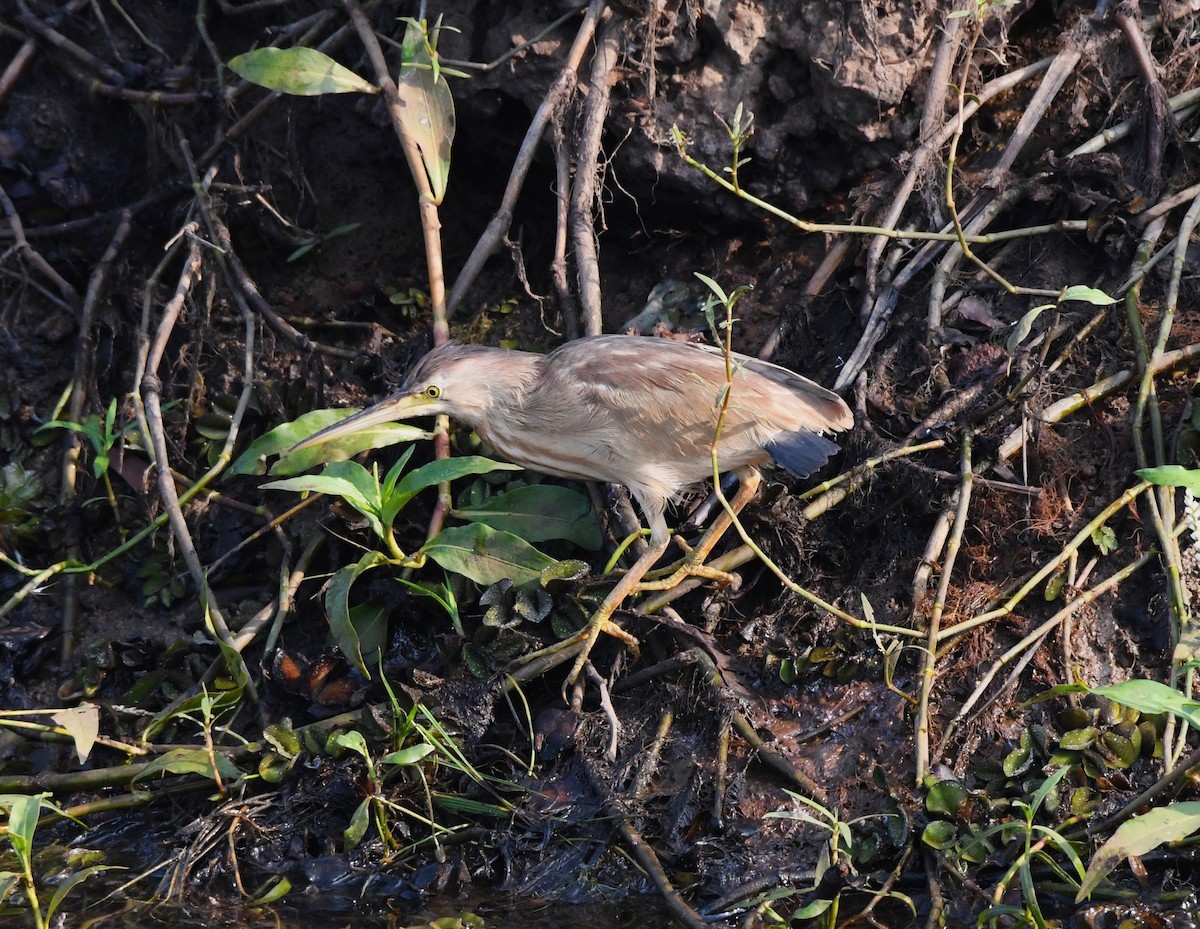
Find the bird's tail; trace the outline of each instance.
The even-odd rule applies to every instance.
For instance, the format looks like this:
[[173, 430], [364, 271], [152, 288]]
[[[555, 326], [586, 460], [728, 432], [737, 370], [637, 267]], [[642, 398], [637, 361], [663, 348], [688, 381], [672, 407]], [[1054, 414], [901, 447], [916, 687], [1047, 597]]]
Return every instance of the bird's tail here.
[[840, 449], [836, 443], [820, 435], [806, 431], [782, 432], [766, 446], [766, 450], [778, 465], [798, 477], [804, 477], [820, 469]]

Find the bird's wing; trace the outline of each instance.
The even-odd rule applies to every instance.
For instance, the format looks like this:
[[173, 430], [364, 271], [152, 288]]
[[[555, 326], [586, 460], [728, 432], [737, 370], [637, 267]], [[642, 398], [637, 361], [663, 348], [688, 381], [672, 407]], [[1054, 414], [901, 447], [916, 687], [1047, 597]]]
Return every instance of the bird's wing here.
[[[788, 369], [767, 361], [738, 353], [733, 353], [734, 362], [739, 367], [760, 375], [782, 386], [805, 401], [812, 403], [819, 411], [827, 424], [822, 429], [838, 431], [850, 428], [853, 423], [851, 412], [839, 395]], [[719, 365], [724, 366], [724, 350], [710, 345], [696, 344], [688, 346], [719, 359]]]
[[[593, 391], [597, 402], [611, 409], [641, 410], [654, 396], [670, 406], [669, 413], [703, 422], [709, 428], [727, 382], [724, 353], [717, 348], [662, 339], [607, 335], [568, 343], [550, 355], [552, 369]], [[847, 430], [852, 424], [852, 413], [838, 394], [778, 365], [733, 353], [734, 369], [731, 406], [741, 408], [743, 419], [753, 419], [772, 430], [821, 432]]]

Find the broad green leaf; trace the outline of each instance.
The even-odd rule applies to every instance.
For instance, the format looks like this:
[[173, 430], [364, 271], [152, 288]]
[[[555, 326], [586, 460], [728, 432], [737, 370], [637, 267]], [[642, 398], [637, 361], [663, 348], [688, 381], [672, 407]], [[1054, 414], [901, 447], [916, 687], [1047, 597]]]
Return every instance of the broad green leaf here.
[[268, 784], [279, 784], [287, 773], [293, 766], [295, 759], [286, 757], [271, 750], [260, 758], [257, 770], [258, 776]]
[[1189, 489], [1196, 493], [1200, 493], [1200, 469], [1191, 469], [1176, 465], [1165, 465], [1154, 468], [1136, 470], [1135, 474], [1140, 478], [1153, 484], [1163, 486], [1177, 486]]
[[285, 49], [269, 48], [257, 49], [235, 57], [229, 63], [228, 67], [245, 80], [272, 90], [294, 95], [309, 96], [352, 92], [377, 93], [379, 89], [318, 50], [304, 47], [294, 47]]
[[1152, 808], [1145, 813], [1120, 825], [1109, 839], [1094, 855], [1075, 899], [1077, 903], [1083, 901], [1113, 869], [1123, 859], [1141, 856], [1167, 843], [1179, 841], [1200, 830], [1200, 802], [1193, 801]]
[[583, 494], [568, 487], [546, 484], [520, 487], [495, 495], [483, 504], [467, 507], [453, 511], [460, 518], [485, 524], [493, 528], [510, 532], [530, 542], [537, 542], [561, 539], [570, 541], [583, 548], [594, 551], [600, 547], [602, 536], [599, 522], [589, 499]]
[[427, 743], [420, 743], [388, 754], [381, 759], [381, 763], [397, 765], [413, 765], [435, 751], [435, 747]]
[[334, 744], [340, 747], [353, 751], [368, 761], [370, 761], [370, 757], [369, 748], [364, 737], [356, 730], [350, 730], [345, 732], [339, 733], [334, 737]]
[[3, 905], [7, 900], [10, 894], [20, 886], [22, 879], [22, 875], [11, 871], [0, 871], [0, 905]]
[[330, 463], [320, 475], [303, 475], [283, 480], [273, 481], [262, 485], [263, 489], [318, 492], [338, 496], [365, 517], [378, 537], [384, 538], [384, 526], [380, 518], [380, 487], [373, 474], [357, 463], [352, 461]]
[[465, 476], [484, 474], [501, 470], [521, 470], [520, 466], [477, 456], [465, 456], [435, 461], [409, 472], [396, 487], [396, 492], [412, 494], [445, 481], [452, 481]]
[[227, 781], [239, 778], [242, 773], [226, 755], [218, 752], [211, 755], [203, 749], [181, 749], [172, 750], [150, 761], [134, 780], [139, 781], [158, 774], [197, 775], [215, 780], [213, 766], [222, 779]]
[[25, 861], [32, 852], [33, 842], [43, 802], [50, 796], [49, 792], [37, 795], [13, 794], [0, 795], [0, 809], [5, 808], [10, 810], [7, 822], [7, 836], [14, 850]]
[[404, 442], [431, 439], [432, 433], [410, 424], [393, 422], [380, 424], [363, 429], [329, 442], [292, 452], [286, 451], [269, 471], [274, 476], [285, 477], [301, 473], [321, 464], [347, 460], [364, 451], [379, 449]]
[[328, 614], [331, 632], [338, 647], [346, 658], [370, 681], [371, 676], [362, 655], [359, 637], [352, 618], [348, 602], [350, 588], [358, 577], [367, 570], [389, 562], [381, 552], [368, 552], [356, 564], [344, 567], [335, 573], [329, 581], [325, 598], [325, 604]]
[[366, 833], [370, 820], [370, 806], [373, 798], [368, 797], [359, 804], [343, 834], [345, 846], [344, 852], [352, 852], [362, 840]]
[[50, 717], [59, 726], [66, 730], [74, 742], [79, 762], [84, 763], [88, 757], [98, 734], [99, 718], [99, 708], [94, 704], [85, 702], [76, 707], [58, 711]]
[[1160, 682], [1142, 679], [1135, 679], [1116, 684], [1093, 688], [1092, 692], [1125, 706], [1131, 707], [1147, 714], [1168, 713], [1184, 718], [1194, 727], [1200, 727], [1200, 702], [1188, 699], [1180, 692]]
[[79, 870], [71, 874], [55, 887], [45, 913], [45, 920], [47, 925], [57, 925], [54, 915], [73, 890], [84, 881], [95, 874], [103, 871], [119, 869], [123, 870], [122, 866], [110, 865], [93, 865]]
[[421, 166], [410, 164], [410, 170], [415, 172], [422, 166], [429, 182], [435, 204], [442, 203], [448, 182], [452, 144], [456, 126], [453, 97], [446, 81], [436, 66], [436, 53], [432, 53], [422, 24], [409, 20], [403, 45], [405, 64], [401, 67], [396, 84], [401, 110], [400, 119], [407, 136], [415, 142], [420, 152]]
[[270, 723], [264, 728], [263, 737], [277, 752], [290, 759], [296, 757], [303, 749], [295, 730], [288, 725], [281, 723]]
[[1006, 346], [1008, 352], [1011, 356], [1024, 340], [1028, 337], [1037, 318], [1044, 310], [1052, 308], [1054, 304], [1043, 304], [1032, 309], [1025, 313], [1018, 322], [1012, 333], [1007, 341]]
[[499, 470], [520, 470], [519, 466], [500, 462], [478, 456], [465, 456], [456, 458], [437, 460], [414, 470], [405, 475], [384, 502], [381, 515], [385, 525], [390, 525], [396, 516], [419, 491], [446, 481], [452, 481], [466, 476], [484, 474]]
[[436, 537], [425, 544], [420, 551], [445, 569], [465, 576], [485, 587], [504, 579], [509, 579], [518, 585], [539, 580], [541, 571], [556, 562], [511, 533], [494, 530], [480, 523], [468, 526], [445, 529]]
[[1100, 736], [1100, 730], [1092, 725], [1065, 732], [1059, 742], [1059, 748], [1068, 751], [1081, 751], [1091, 747]]
[[943, 820], [936, 820], [927, 824], [922, 835], [922, 841], [931, 847], [939, 850], [949, 848], [955, 840], [957, 833], [956, 827], [950, 822]]
[[207, 704], [210, 715], [215, 716], [237, 706], [241, 697], [239, 689], [231, 689], [214, 692], [202, 692], [190, 698], [171, 712], [161, 712], [155, 716], [145, 728], [141, 736], [143, 743], [148, 744], [172, 721], [187, 715], [196, 716], [203, 715], [202, 705]]
[[1106, 306], [1118, 303], [1117, 299], [1098, 289], [1082, 285], [1074, 285], [1064, 289], [1058, 298], [1058, 302], [1075, 301], [1087, 302], [1099, 306]]
[[962, 816], [967, 808], [970, 798], [968, 791], [955, 781], [939, 781], [930, 788], [926, 798], [926, 807], [929, 813]]
[[291, 422], [280, 425], [253, 441], [225, 472], [227, 476], [266, 473], [265, 458], [270, 455], [284, 455], [271, 470], [272, 475], [288, 477], [324, 463], [345, 460], [363, 451], [403, 442], [429, 438], [430, 434], [408, 423], [388, 423], [366, 429], [333, 441], [288, 454], [289, 450], [301, 441], [317, 432], [358, 412], [355, 408], [313, 410]]
[[274, 884], [269, 887], [262, 895], [250, 902], [250, 906], [261, 907], [279, 901], [291, 891], [292, 887], [290, 880], [285, 877], [279, 877]]
[[815, 919], [827, 911], [834, 903], [834, 899], [824, 898], [819, 898], [812, 901], [804, 906], [797, 909], [793, 912], [789, 921], [789, 925], [798, 923], [802, 921]]

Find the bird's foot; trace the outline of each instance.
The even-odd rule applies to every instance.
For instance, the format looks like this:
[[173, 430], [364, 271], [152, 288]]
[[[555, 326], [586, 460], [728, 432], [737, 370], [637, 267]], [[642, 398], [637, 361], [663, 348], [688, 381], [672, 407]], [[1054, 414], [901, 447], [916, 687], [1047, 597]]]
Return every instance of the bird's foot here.
[[667, 542], [663, 540], [649, 548], [620, 580], [593, 614], [584, 628], [574, 635], [523, 659], [519, 668], [509, 674], [510, 685], [538, 676], [574, 656], [575, 660], [564, 684], [564, 692], [573, 685], [585, 666], [591, 651], [603, 632], [622, 640], [637, 656], [638, 652], [638, 640], [612, 622], [613, 615], [665, 550]]
[[635, 589], [636, 593], [670, 590], [689, 577], [698, 577], [712, 581], [721, 586], [733, 586], [740, 582], [738, 576], [706, 565], [695, 557], [697, 550], [693, 549], [688, 556], [675, 564], [653, 574], [651, 579], [640, 582]]
[[640, 645], [636, 638], [606, 617], [597, 613], [580, 631], [569, 637], [521, 658], [512, 664], [506, 674], [506, 687], [535, 678], [573, 658], [575, 662], [564, 683], [564, 691], [576, 681], [601, 634], [605, 633], [622, 641], [633, 653], [635, 660], [640, 655]]

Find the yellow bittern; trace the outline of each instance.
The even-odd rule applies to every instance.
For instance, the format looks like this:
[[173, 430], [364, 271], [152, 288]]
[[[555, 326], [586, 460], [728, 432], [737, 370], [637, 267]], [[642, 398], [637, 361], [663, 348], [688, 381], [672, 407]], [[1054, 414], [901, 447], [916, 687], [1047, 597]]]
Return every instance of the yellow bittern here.
[[[663, 511], [683, 488], [712, 476], [714, 443], [719, 472], [737, 471], [741, 485], [730, 506], [735, 513], [755, 494], [760, 478], [757, 468], [772, 461], [801, 478], [819, 469], [839, 447], [821, 434], [850, 428], [852, 412], [838, 395], [780, 366], [738, 354], [732, 356], [732, 380], [722, 350], [658, 338], [611, 335], [574, 340], [545, 355], [451, 342], [435, 348], [415, 366], [398, 393], [305, 439], [297, 448], [313, 446], [385, 422], [443, 413], [475, 429], [482, 439], [514, 463], [551, 475], [625, 485], [637, 502], [651, 529], [648, 549], [618, 583], [578, 635], [532, 656], [561, 655], [546, 666], [577, 656], [567, 683], [575, 681], [602, 630], [633, 641], [609, 620], [664, 552], [670, 539]], [[703, 571], [703, 560], [731, 522], [723, 512], [672, 579]]]

